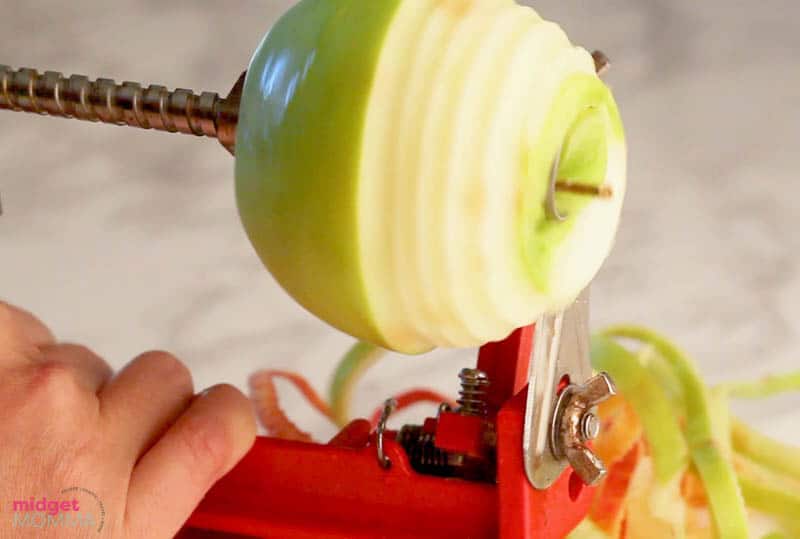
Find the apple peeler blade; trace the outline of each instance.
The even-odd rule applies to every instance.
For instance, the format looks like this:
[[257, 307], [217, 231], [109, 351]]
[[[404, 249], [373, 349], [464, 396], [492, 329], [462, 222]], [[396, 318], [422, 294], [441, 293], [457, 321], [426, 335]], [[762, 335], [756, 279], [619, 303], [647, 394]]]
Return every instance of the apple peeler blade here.
[[596, 484], [605, 474], [605, 467], [586, 444], [599, 433], [599, 423], [594, 413], [595, 406], [615, 394], [614, 384], [605, 372], [593, 377], [589, 354], [589, 292], [588, 287], [570, 307], [563, 311], [544, 315], [537, 321], [529, 370], [529, 381], [523, 433], [523, 458], [526, 476], [534, 488], [546, 489], [552, 485], [569, 464], [586, 484]]

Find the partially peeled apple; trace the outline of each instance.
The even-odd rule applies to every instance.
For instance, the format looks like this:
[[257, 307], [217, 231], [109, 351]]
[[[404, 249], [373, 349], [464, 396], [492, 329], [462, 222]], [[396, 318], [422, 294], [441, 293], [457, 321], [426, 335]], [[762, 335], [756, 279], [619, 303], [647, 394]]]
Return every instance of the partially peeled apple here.
[[[626, 149], [621, 121], [612, 94], [596, 73], [589, 52], [572, 45], [560, 27], [510, 0], [303, 0], [287, 13], [267, 35], [252, 59], [242, 96], [236, 146], [236, 189], [241, 218], [257, 253], [283, 288], [308, 310], [339, 329], [361, 339], [405, 353], [420, 353], [435, 347], [468, 347], [503, 338], [516, 328], [531, 323], [543, 313], [566, 307], [592, 279], [611, 250], [625, 191]], [[556, 193], [556, 204], [566, 221], [549, 220], [544, 204], [554, 162], [559, 155], [558, 178], [590, 186], [604, 185], [612, 196], [598, 198], [567, 192]]]

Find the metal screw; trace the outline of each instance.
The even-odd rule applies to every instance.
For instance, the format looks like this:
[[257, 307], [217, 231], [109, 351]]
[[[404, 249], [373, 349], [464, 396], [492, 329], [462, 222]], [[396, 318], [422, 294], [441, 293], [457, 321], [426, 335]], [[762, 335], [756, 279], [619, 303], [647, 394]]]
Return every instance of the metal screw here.
[[587, 485], [594, 485], [606, 475], [606, 469], [603, 463], [584, 443], [599, 435], [600, 425], [599, 420], [592, 410], [595, 406], [616, 394], [614, 385], [607, 373], [601, 373], [591, 379], [584, 384], [568, 386], [561, 394], [558, 401], [551, 429], [551, 449], [555, 457], [559, 459], [566, 458], [575, 471]]
[[233, 153], [238, 112], [245, 75], [242, 74], [227, 97], [222, 99], [217, 93], [204, 92], [199, 95], [190, 90], [179, 89], [169, 92], [165, 86], [151, 85], [144, 89], [139, 83], [125, 82], [119, 85], [109, 78], [92, 81], [86, 76], [76, 75], [64, 77], [61, 73], [50, 71], [41, 74], [34, 69], [22, 68], [15, 71], [4, 65], [0, 65], [0, 108], [17, 111], [119, 125], [217, 138], [224, 147]]
[[488, 406], [485, 400], [486, 388], [490, 383], [486, 373], [478, 369], [465, 368], [460, 371], [459, 376], [461, 383], [460, 398], [456, 401], [460, 405], [458, 412], [462, 415], [476, 416], [485, 417], [488, 413]]
[[580, 426], [581, 430], [581, 435], [584, 441], [588, 441], [596, 439], [599, 435], [601, 426], [598, 418], [595, 414], [588, 412], [582, 417]]

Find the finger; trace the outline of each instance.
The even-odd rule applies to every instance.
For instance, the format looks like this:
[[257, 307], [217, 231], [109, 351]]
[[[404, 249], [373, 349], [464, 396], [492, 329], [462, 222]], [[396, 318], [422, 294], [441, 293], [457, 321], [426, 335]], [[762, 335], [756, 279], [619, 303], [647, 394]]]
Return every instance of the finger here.
[[191, 374], [185, 365], [169, 353], [155, 351], [142, 354], [129, 363], [119, 374], [108, 382], [99, 394], [102, 414], [109, 427], [132, 463], [152, 445], [189, 405], [194, 392]]
[[42, 355], [41, 360], [45, 362], [53, 362], [62, 364], [67, 366], [75, 372], [77, 381], [88, 390], [95, 394], [109, 380], [112, 374], [112, 369], [106, 362], [91, 350], [83, 346], [68, 343], [47, 345], [41, 348]]
[[7, 303], [0, 301], [0, 362], [7, 364], [8, 362], [19, 363], [38, 355], [38, 347], [48, 345], [55, 342], [53, 335], [45, 325], [30, 313]]
[[250, 448], [255, 438], [256, 428], [251, 403], [241, 392], [230, 386], [216, 386], [194, 399], [190, 407], [140, 461], [132, 474], [125, 519], [131, 536], [140, 537], [172, 536], [183, 524], [213, 484], [233, 467]]

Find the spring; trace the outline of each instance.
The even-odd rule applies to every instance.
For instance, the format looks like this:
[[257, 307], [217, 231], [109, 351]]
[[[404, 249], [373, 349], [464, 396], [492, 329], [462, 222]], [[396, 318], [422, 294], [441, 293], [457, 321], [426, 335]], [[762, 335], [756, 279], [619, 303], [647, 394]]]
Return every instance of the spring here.
[[422, 426], [406, 425], [401, 430], [398, 436], [398, 441], [408, 455], [410, 464], [414, 470], [420, 473], [445, 477], [454, 475], [454, 467], [450, 464], [448, 453], [436, 447], [434, 441], [434, 435], [424, 432]]

